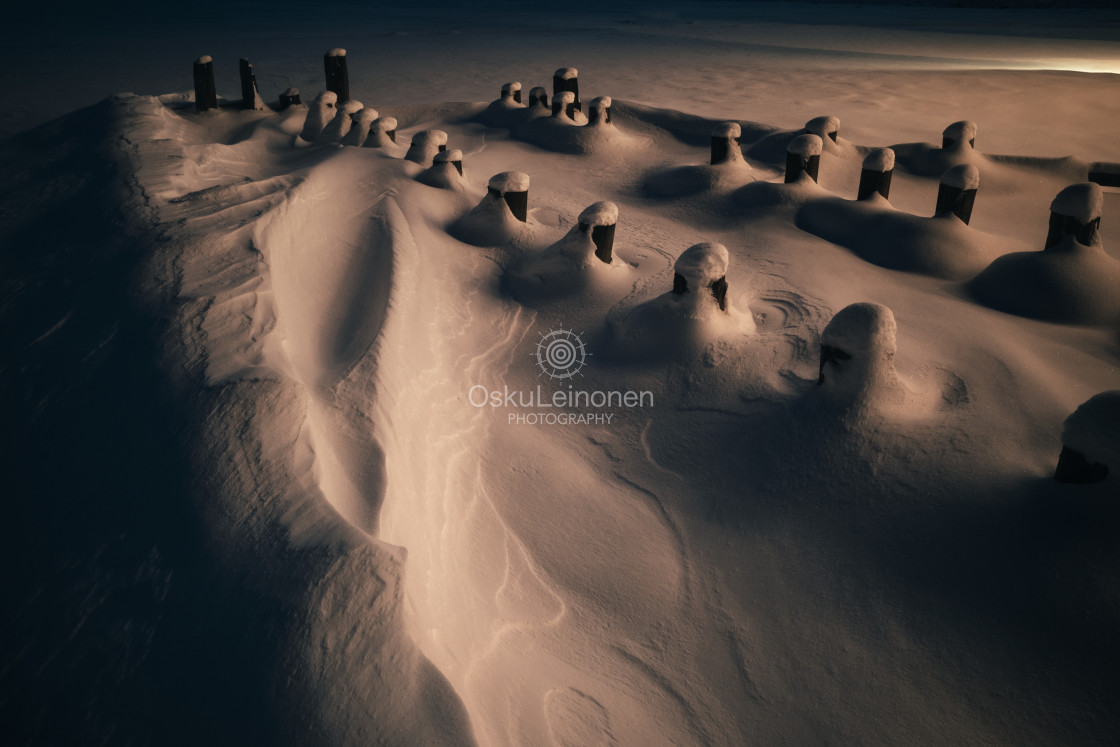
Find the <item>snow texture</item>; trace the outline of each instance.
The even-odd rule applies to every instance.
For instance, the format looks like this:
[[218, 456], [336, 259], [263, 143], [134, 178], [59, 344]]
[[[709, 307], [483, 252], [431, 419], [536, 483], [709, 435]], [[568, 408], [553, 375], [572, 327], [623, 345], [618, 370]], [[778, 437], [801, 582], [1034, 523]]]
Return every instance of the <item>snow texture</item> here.
[[695, 293], [707, 288], [713, 282], [726, 276], [729, 262], [729, 255], [727, 249], [722, 243], [704, 242], [691, 246], [679, 256], [674, 265], [674, 271], [686, 279], [688, 283], [687, 292]]
[[952, 140], [952, 148], [956, 149], [963, 148], [972, 148], [971, 143], [975, 140], [977, 133], [977, 124], [972, 121], [964, 120], [948, 125], [943, 132], [943, 137]]
[[805, 124], [805, 131], [810, 134], [814, 134], [818, 136], [822, 139], [833, 139], [831, 135], [838, 134], [840, 126], [840, 119], [834, 116], [822, 116], [811, 119]]
[[819, 385], [826, 394], [845, 405], [867, 408], [891, 407], [899, 404], [903, 392], [895, 368], [897, 325], [892, 311], [884, 305], [873, 303], [856, 303], [840, 309], [821, 333], [821, 359]]
[[739, 139], [742, 134], [740, 123], [728, 121], [720, 123], [713, 128], [712, 133], [713, 137], [733, 139]]
[[573, 67], [564, 67], [556, 70], [554, 77], [556, 77], [565, 80], [570, 80], [578, 77], [578, 70]]
[[488, 184], [489, 188], [497, 191], [502, 194], [513, 192], [528, 192], [530, 185], [530, 177], [525, 173], [513, 171], [508, 171], [497, 174], [490, 178]]

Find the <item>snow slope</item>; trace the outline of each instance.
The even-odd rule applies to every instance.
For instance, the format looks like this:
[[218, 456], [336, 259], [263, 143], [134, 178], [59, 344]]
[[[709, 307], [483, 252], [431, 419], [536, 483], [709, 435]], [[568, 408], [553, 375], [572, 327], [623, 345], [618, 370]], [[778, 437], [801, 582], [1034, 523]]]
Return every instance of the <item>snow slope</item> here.
[[[640, 15], [646, 35], [540, 66], [527, 49], [515, 72], [498, 59], [476, 104], [382, 100], [352, 71], [353, 95], [399, 122], [398, 148], [299, 143], [307, 111], [195, 113], [187, 94], [120, 95], [5, 143], [3, 392], [17, 427], [6, 429], [5, 470], [15, 487], [7, 567], [23, 567], [2, 632], [18, 645], [2, 671], [5, 725], [22, 740], [163, 741], [169, 722], [183, 727], [172, 740], [309, 744], [770, 744], [778, 742], [1106, 743], [1117, 727], [1117, 476], [1090, 486], [1052, 481], [1066, 417], [1097, 392], [1118, 388], [1120, 344], [1115, 323], [1059, 324], [999, 312], [974, 301], [966, 282], [1001, 254], [1042, 250], [1051, 199], [1111, 146], [1115, 76], [1048, 72], [836, 71], [815, 54], [795, 55], [806, 99], [767, 100], [761, 75], [748, 85], [763, 98], [751, 116], [712, 94], [735, 78], [704, 72], [727, 26]], [[491, 115], [502, 84], [520, 79], [528, 90], [568, 63], [580, 69], [582, 99], [610, 94], [613, 131]], [[973, 162], [981, 176], [972, 222], [931, 217], [940, 174], [921, 168], [945, 125], [966, 117], [980, 123]], [[504, 393], [566, 392], [649, 392], [642, 407], [568, 408], [604, 418], [566, 426], [517, 420], [547, 408], [510, 405]], [[820, 183], [783, 184], [784, 144], [811, 118], [836, 112], [844, 129], [822, 155]], [[556, 329], [574, 331], [591, 356], [574, 379], [551, 379], [536, 365], [537, 344]], [[656, 56], [665, 37], [693, 63], [638, 103], [623, 95], [644, 70], [628, 53]], [[416, 133], [440, 129], [464, 160], [461, 183], [402, 157]], [[890, 201], [854, 202], [863, 155], [892, 142], [898, 157]], [[586, 207], [607, 199], [619, 208], [612, 263], [599, 262], [575, 225]], [[732, 179], [709, 177], [709, 135], [729, 118], [739, 123], [745, 162]], [[529, 175], [528, 220], [520, 222], [486, 188], [503, 171]], [[711, 296], [674, 294], [674, 272], [707, 282], [726, 272], [726, 311]], [[1099, 253], [1117, 257], [1116, 191], [1105, 191]], [[699, 270], [676, 259], [702, 241], [724, 245], [728, 261]], [[883, 116], [860, 114], [864, 93], [890, 85]], [[1049, 94], [1069, 103], [1065, 117], [1033, 110], [1033, 100]], [[496, 407], [472, 398], [477, 388], [502, 393]], [[889, 264], [890, 251], [939, 261]], [[1011, 82], [1031, 97], [991, 99]], [[703, 172], [684, 189], [652, 189]]]

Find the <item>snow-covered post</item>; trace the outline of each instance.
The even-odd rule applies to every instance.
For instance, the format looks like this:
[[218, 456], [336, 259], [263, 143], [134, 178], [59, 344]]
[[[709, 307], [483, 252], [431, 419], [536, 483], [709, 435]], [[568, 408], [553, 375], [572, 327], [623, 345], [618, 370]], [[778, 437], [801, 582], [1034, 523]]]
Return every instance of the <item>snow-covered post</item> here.
[[821, 352], [818, 385], [840, 399], [853, 402], [875, 389], [885, 389], [897, 383], [894, 365], [897, 325], [892, 312], [887, 306], [871, 303], [855, 303], [838, 311], [821, 334]]
[[878, 148], [869, 153], [863, 162], [861, 176], [858, 190], [857, 199], [862, 200], [867, 198], [878, 192], [885, 199], [889, 197], [890, 188], [895, 160], [895, 152], [889, 148]]
[[373, 122], [370, 128], [369, 134], [362, 146], [376, 148], [385, 147], [391, 143], [396, 143], [396, 134], [398, 123], [396, 119], [392, 117], [380, 117]]
[[595, 254], [603, 263], [610, 264], [612, 260], [613, 246], [618, 215], [618, 207], [611, 201], [601, 201], [593, 204], [587, 208], [578, 217], [578, 227], [580, 232], [586, 234], [590, 232], [591, 238], [596, 247]]
[[579, 98], [578, 83], [578, 69], [570, 67], [559, 68], [554, 74], [553, 83], [553, 94], [554, 98], [563, 92], [571, 92], [573, 95], [573, 105], [575, 110], [582, 112], [582, 106]]
[[310, 107], [301, 133], [300, 138], [308, 142], [314, 142], [322, 132], [324, 128], [336, 115], [337, 94], [331, 91], [324, 91], [317, 96]]
[[818, 181], [820, 157], [823, 149], [823, 143], [820, 137], [814, 134], [803, 134], [792, 139], [787, 146], [787, 156], [785, 176], [785, 183], [791, 183], [797, 181], [803, 172], [814, 181]]
[[814, 134], [821, 138], [822, 142], [826, 137], [836, 143], [840, 126], [840, 120], [834, 116], [822, 116], [809, 120], [806, 124], [804, 130], [805, 134]]
[[726, 275], [729, 263], [729, 253], [723, 244], [706, 242], [693, 245], [683, 252], [677, 260], [674, 267], [673, 295], [682, 295], [690, 293], [698, 294], [706, 289], [712, 294], [721, 310], [726, 311], [728, 286]]
[[1103, 186], [1116, 187], [1120, 187], [1120, 164], [1107, 162], [1095, 162], [1090, 165], [1088, 177], [1089, 181], [1094, 182]]
[[242, 97], [242, 104], [243, 108], [253, 110], [264, 107], [259, 98], [255, 76], [251, 63], [247, 58], [239, 58], [239, 68]]
[[201, 112], [217, 108], [217, 100], [212, 57], [205, 55], [197, 59], [193, 64], [193, 73], [196, 109]]
[[377, 110], [367, 107], [352, 115], [352, 124], [341, 140], [342, 145], [359, 147], [363, 146], [370, 133], [371, 125], [378, 117]]
[[281, 111], [293, 106], [302, 104], [298, 88], [290, 87], [281, 93], [279, 98]]
[[536, 86], [531, 89], [529, 93], [529, 99], [528, 104], [531, 108], [539, 106], [547, 110], [549, 107], [549, 102], [546, 89], [540, 86]]
[[362, 102], [351, 99], [339, 104], [335, 117], [327, 123], [317, 140], [321, 142], [340, 143], [349, 132], [353, 124], [353, 116], [363, 109]]
[[553, 96], [552, 103], [552, 118], [558, 118], [565, 116], [574, 121], [575, 106], [573, 93], [569, 91], [564, 91]]
[[522, 222], [527, 222], [527, 215], [528, 193], [530, 181], [528, 174], [510, 171], [497, 174], [490, 179], [488, 185], [488, 193], [492, 196], [503, 199], [516, 219]]
[[964, 143], [967, 143], [970, 148], [974, 148], [977, 131], [977, 126], [975, 122], [965, 120], [956, 122], [948, 126], [943, 132], [942, 148], [947, 150], [958, 148], [963, 148]]
[[454, 168], [460, 176], [463, 176], [463, 168], [462, 164], [463, 158], [462, 151], [458, 149], [442, 151], [436, 154], [433, 160], [433, 167]]
[[333, 92], [337, 95], [339, 103], [343, 103], [349, 99], [349, 86], [346, 50], [342, 48], [335, 48], [328, 51], [324, 56], [325, 81], [327, 90]]
[[446, 150], [446, 144], [448, 139], [447, 132], [440, 130], [425, 130], [416, 133], [413, 137], [408, 151], [405, 156], [406, 159], [424, 166], [430, 166], [436, 153]]
[[1079, 406], [1063, 423], [1062, 448], [1054, 477], [1059, 483], [1088, 484], [1102, 482], [1109, 478], [1111, 466], [1113, 475], [1120, 471], [1120, 390], [1112, 390], [1097, 394]]
[[611, 123], [611, 115], [610, 111], [612, 103], [611, 96], [600, 96], [591, 100], [589, 107], [589, 125], [594, 126], [601, 126]]
[[1085, 182], [1066, 187], [1052, 200], [1048, 234], [1044, 248], [1048, 249], [1061, 243], [1066, 236], [1072, 235], [1079, 244], [1092, 246], [1097, 240], [1103, 208], [1103, 192], [1097, 183]]
[[737, 160], [736, 156], [741, 156], [740, 146], [741, 128], [737, 122], [728, 121], [718, 125], [713, 129], [711, 137], [711, 152], [710, 161], [711, 165]]
[[511, 101], [519, 104], [522, 103], [522, 85], [519, 81], [503, 84], [501, 91], [501, 99], [508, 102]]
[[965, 225], [969, 223], [974, 204], [979, 181], [979, 170], [971, 164], [961, 164], [948, 169], [941, 178], [935, 212], [939, 214], [950, 212], [957, 216]]

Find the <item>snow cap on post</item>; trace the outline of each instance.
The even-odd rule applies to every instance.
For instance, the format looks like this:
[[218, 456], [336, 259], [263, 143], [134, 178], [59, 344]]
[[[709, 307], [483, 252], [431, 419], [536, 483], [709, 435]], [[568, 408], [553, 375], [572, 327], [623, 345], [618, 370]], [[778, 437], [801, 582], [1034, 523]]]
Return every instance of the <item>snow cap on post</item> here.
[[821, 353], [818, 385], [830, 392], [846, 399], [855, 397], [876, 387], [894, 383], [894, 357], [897, 347], [896, 342], [897, 324], [889, 307], [872, 303], [857, 303], [841, 308], [821, 333]]
[[528, 175], [521, 172], [510, 171], [497, 174], [490, 179], [488, 185], [488, 194], [494, 197], [503, 199], [508, 206], [514, 217], [523, 222], [527, 222], [527, 203], [530, 180]]
[[558, 94], [567, 91], [573, 93], [573, 103], [575, 110], [582, 111], [582, 106], [579, 98], [578, 83], [578, 70], [573, 67], [564, 67], [559, 69], [554, 73], [553, 84], [553, 93], [554, 97]]
[[741, 128], [737, 122], [728, 121], [716, 125], [711, 134], [711, 154], [710, 161], [711, 165], [742, 160], [740, 148]]
[[785, 183], [791, 183], [797, 181], [804, 172], [814, 181], [818, 181], [820, 157], [823, 149], [823, 143], [820, 137], [814, 134], [804, 134], [793, 138], [787, 146], [787, 157], [785, 179]]
[[298, 88], [290, 87], [280, 94], [279, 101], [281, 110], [285, 110], [293, 106], [302, 104]]
[[804, 129], [805, 134], [815, 134], [823, 140], [827, 138], [837, 143], [838, 134], [840, 126], [840, 120], [834, 116], [822, 116], [811, 119], [807, 122]]
[[349, 86], [346, 50], [342, 48], [335, 48], [328, 51], [324, 56], [324, 66], [326, 86], [327, 90], [335, 92], [339, 103], [349, 100]]
[[217, 108], [217, 101], [212, 58], [207, 54], [197, 59], [193, 65], [193, 75], [196, 109], [201, 112]]
[[596, 247], [595, 254], [603, 263], [610, 264], [612, 260], [613, 246], [618, 215], [618, 207], [612, 201], [601, 201], [593, 204], [582, 211], [578, 219], [578, 226], [581, 233], [590, 233], [592, 240]]
[[521, 93], [522, 89], [522, 84], [519, 82], [512, 82], [503, 84], [501, 91], [501, 100], [511, 100], [519, 104], [522, 103], [522, 97]]
[[1061, 243], [1066, 236], [1072, 236], [1080, 244], [1090, 246], [1098, 242], [1100, 222], [1103, 210], [1103, 192], [1098, 184], [1091, 182], [1085, 182], [1066, 187], [1052, 200], [1049, 227], [1045, 248], [1048, 249]]
[[317, 96], [310, 106], [300, 137], [303, 141], [314, 142], [319, 136], [325, 127], [336, 115], [337, 94], [330, 91], [324, 91]]
[[674, 267], [674, 280], [672, 292], [677, 295], [689, 293], [700, 293], [708, 288], [722, 311], [726, 311], [727, 305], [726, 296], [728, 288], [726, 277], [729, 261], [729, 255], [725, 246], [718, 243], [703, 242], [689, 247], [678, 258]]
[[1120, 391], [1112, 390], [1097, 394], [1079, 406], [1064, 422], [1062, 437], [1063, 446], [1054, 476], [1057, 481], [1066, 483], [1083, 484], [1102, 482], [1120, 473]]
[[611, 112], [612, 100], [610, 96], [600, 96], [592, 99], [589, 105], [589, 124], [593, 126], [603, 126], [611, 123]]
[[404, 158], [424, 166], [430, 166], [436, 153], [445, 150], [448, 137], [445, 131], [436, 129], [420, 131], [413, 135], [409, 149]]
[[939, 189], [935, 213], [940, 214], [950, 212], [957, 216], [965, 225], [969, 223], [979, 183], [979, 170], [971, 164], [960, 164], [947, 170], [942, 177]]
[[942, 149], [963, 148], [966, 143], [970, 148], [975, 148], [975, 140], [977, 132], [977, 124], [972, 121], [964, 120], [953, 123], [944, 129], [943, 136]]
[[876, 193], [880, 194], [884, 199], [888, 198], [895, 160], [895, 152], [889, 148], [879, 148], [870, 152], [863, 161], [861, 177], [858, 189], [857, 199], [862, 200], [867, 198]]

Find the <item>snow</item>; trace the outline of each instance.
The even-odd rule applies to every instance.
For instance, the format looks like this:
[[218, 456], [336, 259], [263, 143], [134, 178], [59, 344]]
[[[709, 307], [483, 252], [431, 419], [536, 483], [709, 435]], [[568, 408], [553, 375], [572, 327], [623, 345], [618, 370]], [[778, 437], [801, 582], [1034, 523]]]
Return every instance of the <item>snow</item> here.
[[599, 201], [587, 207], [579, 214], [578, 221], [579, 223], [590, 227], [615, 225], [618, 220], [619, 211], [617, 205], [609, 201]]
[[578, 78], [578, 70], [573, 67], [563, 67], [556, 70], [554, 74], [554, 77], [564, 80], [572, 80]]
[[203, 55], [197, 59], [197, 64], [208, 64], [213, 62], [212, 57], [209, 55]]
[[811, 119], [805, 124], [805, 131], [810, 134], [818, 135], [822, 140], [826, 139], [835, 140], [838, 134], [840, 126], [840, 120], [834, 116], [822, 116]]
[[717, 125], [712, 131], [712, 136], [715, 137], [731, 139], [737, 139], [741, 137], [741, 126], [736, 122], [724, 122]]
[[521, 90], [522, 86], [521, 82], [513, 82], [509, 83], [503, 84], [502, 89], [502, 94], [504, 95], [508, 94], [511, 95], [515, 92]]
[[352, 122], [349, 129], [340, 140], [343, 145], [361, 147], [368, 137], [374, 121], [378, 119], [379, 114], [377, 110], [365, 106], [352, 115]]
[[973, 164], [962, 164], [953, 167], [946, 171], [941, 180], [941, 184], [961, 190], [976, 190], [979, 186], [980, 176], [979, 171]]
[[328, 122], [316, 140], [317, 142], [340, 143], [350, 131], [355, 121], [353, 117], [364, 108], [362, 103], [354, 99], [349, 99], [337, 107], [335, 116]]
[[1098, 393], [1079, 406], [1064, 422], [1062, 433], [1062, 445], [1076, 451], [1090, 463], [1108, 467], [1109, 477], [1113, 482], [1120, 473], [1120, 391], [1112, 390]]
[[448, 141], [448, 136], [445, 131], [436, 129], [419, 131], [413, 135], [410, 146], [405, 156], [405, 160], [409, 160], [424, 166], [430, 166], [435, 155], [443, 149]]
[[1069, 186], [1058, 193], [1051, 203], [1050, 207], [1051, 213], [1072, 218], [1082, 224], [1087, 224], [1102, 216], [1104, 199], [1101, 187], [1094, 183], [1086, 182]]
[[489, 179], [488, 184], [489, 188], [503, 194], [511, 192], [526, 192], [529, 190], [530, 178], [527, 174], [513, 171], [498, 173]]
[[950, 147], [958, 149], [971, 148], [977, 133], [977, 126], [975, 122], [965, 120], [956, 122], [946, 127], [943, 133], [943, 138], [953, 143]]
[[[1103, 188], [1099, 238], [1087, 247], [1068, 237], [1043, 252], [1052, 200], [1114, 151], [1120, 77], [1071, 70], [1117, 59], [1113, 12], [721, 3], [577, 5], [370, 6], [291, 12], [222, 6], [220, 22], [171, 6], [70, 35], [55, 23], [11, 33], [6, 133], [44, 125], [0, 145], [4, 303], [0, 305], [5, 422], [9, 589], [1, 708], [15, 743], [133, 743], [222, 741], [256, 744], [1107, 744], [1118, 729], [1116, 482], [1070, 486], [1053, 480], [1067, 418], [1098, 392], [1117, 390], [1117, 193]], [[353, 95], [382, 112], [363, 147], [306, 146], [298, 137], [316, 110], [194, 112], [186, 68], [202, 38], [220, 61], [251, 53], [262, 92], [322, 89], [322, 49], [346, 41]], [[579, 64], [584, 91], [613, 94], [610, 129], [490, 107], [504, 80], [543, 81], [562, 59]], [[781, 183], [787, 144], [822, 110], [844, 120], [844, 139], [822, 141], [819, 182]], [[970, 223], [932, 215], [941, 176], [956, 166], [973, 166], [985, 182]], [[886, 145], [897, 155], [890, 198], [853, 199], [868, 156]], [[512, 172], [533, 177], [526, 220], [487, 190], [489, 175]], [[933, 143], [946, 122], [968, 118], [984, 125], [983, 151]], [[742, 160], [709, 165], [712, 131], [723, 121], [739, 123]], [[643, 405], [535, 407], [517, 401], [607, 392]], [[611, 262], [598, 259], [587, 208], [616, 229]], [[554, 340], [584, 364], [565, 379], [540, 354]], [[423, 165], [401, 157], [421, 132], [448, 134]], [[1116, 442], [1074, 428], [1074, 441], [1115, 466]], [[58, 35], [57, 64], [29, 44], [46, 32]], [[238, 91], [232, 66], [216, 66], [218, 92]], [[708, 288], [724, 272], [725, 308]], [[1097, 427], [1116, 420], [1103, 407], [1090, 412]], [[502, 404], [475, 406], [476, 386]], [[676, 270], [696, 281], [674, 294]]]
[[814, 134], [807, 134], [798, 136], [792, 139], [787, 146], [787, 152], [805, 157], [817, 156], [821, 155], [823, 147], [822, 138]]
[[331, 48], [327, 53], [327, 57], [345, 57], [347, 54], [347, 50], [343, 48]]
[[862, 166], [863, 170], [882, 172], [893, 171], [895, 163], [895, 154], [893, 150], [889, 148], [876, 148], [865, 157]]
[[337, 93], [329, 91], [323, 91], [317, 96], [308, 109], [305, 121], [299, 137], [306, 142], [315, 142], [323, 132], [325, 128], [336, 116]]

